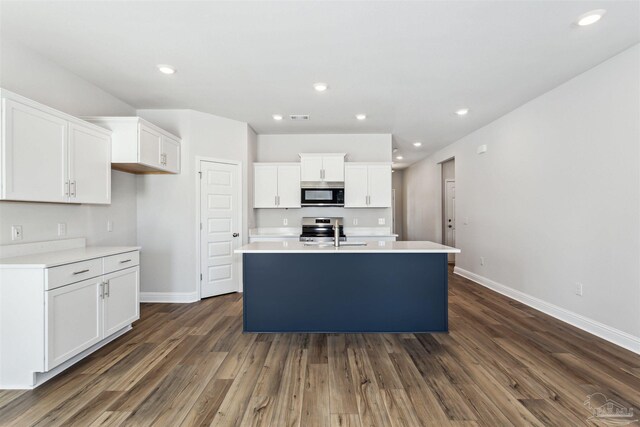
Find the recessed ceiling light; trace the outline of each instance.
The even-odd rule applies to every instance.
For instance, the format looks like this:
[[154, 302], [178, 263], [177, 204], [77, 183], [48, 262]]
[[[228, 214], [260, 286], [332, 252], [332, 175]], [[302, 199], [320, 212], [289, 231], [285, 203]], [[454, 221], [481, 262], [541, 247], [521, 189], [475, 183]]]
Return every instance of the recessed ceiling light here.
[[167, 75], [174, 74], [176, 71], [177, 70], [173, 67], [169, 65], [165, 64], [158, 64], [157, 67], [160, 72]]
[[396, 156], [397, 161], [398, 160], [402, 160], [403, 158], [403, 156], [399, 155], [400, 156]]
[[593, 10], [586, 13], [578, 17], [578, 19], [574, 22], [579, 26], [587, 26], [595, 23], [599, 21], [606, 12], [606, 10], [602, 9], [596, 9], [598, 10]]
[[422, 145], [422, 143], [420, 142], [415, 142], [412, 144], [416, 147], [421, 147]]
[[272, 116], [274, 120], [279, 121], [281, 121], [283, 118], [283, 116], [279, 114], [275, 114]]
[[357, 120], [365, 120], [367, 116], [365, 115], [367, 114], [356, 114], [356, 116], [355, 116]]
[[460, 108], [462, 109], [458, 109], [455, 113], [460, 116], [464, 116], [465, 115], [469, 112], [469, 109], [467, 108]]
[[319, 92], [323, 92], [327, 90], [328, 88], [328, 84], [323, 82], [318, 82], [313, 84], [314, 89]]

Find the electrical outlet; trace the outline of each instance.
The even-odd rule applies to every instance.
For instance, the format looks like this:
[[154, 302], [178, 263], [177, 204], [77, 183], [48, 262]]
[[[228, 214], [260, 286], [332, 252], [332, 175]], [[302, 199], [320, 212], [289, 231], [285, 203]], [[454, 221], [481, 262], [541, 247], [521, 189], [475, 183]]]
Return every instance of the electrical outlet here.
[[107, 230], [108, 232], [112, 232], [113, 230], [113, 221], [109, 220], [107, 222]]
[[22, 240], [23, 236], [22, 226], [20, 225], [13, 225], [11, 228], [11, 240], [13, 241]]
[[583, 284], [581, 283], [576, 283], [576, 285], [575, 294], [579, 296], [583, 296]]
[[378, 225], [385, 225], [386, 221], [386, 219], [384, 218], [378, 218]]
[[66, 235], [67, 231], [66, 223], [58, 223], [57, 228], [57, 230], [58, 236], [62, 236]]
[[283, 218], [283, 225], [286, 226], [288, 225], [288, 220], [287, 218]]
[[485, 259], [484, 257], [480, 257], [480, 265], [483, 266], [485, 265]]
[[356, 226], [358, 225], [358, 218], [353, 218], [353, 225]]

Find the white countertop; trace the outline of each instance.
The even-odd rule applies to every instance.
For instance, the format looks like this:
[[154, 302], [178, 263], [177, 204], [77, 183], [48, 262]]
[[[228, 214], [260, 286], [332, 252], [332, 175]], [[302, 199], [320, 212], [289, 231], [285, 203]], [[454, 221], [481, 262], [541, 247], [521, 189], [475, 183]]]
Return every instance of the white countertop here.
[[342, 246], [338, 248], [331, 246], [306, 245], [301, 242], [255, 242], [241, 247], [234, 252], [239, 253], [460, 253], [460, 249], [450, 247], [433, 242], [427, 241], [382, 241], [380, 242], [368, 242], [366, 246]]
[[0, 269], [13, 268], [47, 268], [97, 258], [133, 251], [140, 250], [140, 246], [99, 247], [101, 246], [92, 247], [90, 246], [57, 251], [38, 253], [7, 258], [0, 259]]

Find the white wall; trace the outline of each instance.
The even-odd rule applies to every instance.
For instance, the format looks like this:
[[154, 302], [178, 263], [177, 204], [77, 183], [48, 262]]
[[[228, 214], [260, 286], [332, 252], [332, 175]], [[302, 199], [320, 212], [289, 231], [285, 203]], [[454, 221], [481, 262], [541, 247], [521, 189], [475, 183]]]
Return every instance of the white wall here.
[[141, 292], [160, 292], [195, 295], [197, 287], [197, 270], [198, 262], [196, 250], [198, 233], [196, 224], [197, 178], [198, 165], [195, 156], [241, 161], [243, 168], [242, 178], [244, 199], [243, 226], [243, 242], [247, 241], [249, 214], [247, 183], [248, 138], [251, 133], [246, 123], [231, 120], [192, 110], [137, 110], [140, 116], [182, 138], [181, 155], [181, 173], [177, 175], [143, 175], [138, 178], [138, 244], [142, 246], [142, 262], [153, 267], [145, 269], [141, 275]]
[[[300, 162], [299, 153], [347, 153], [347, 161], [360, 162], [392, 162], [392, 138], [391, 134], [281, 134], [277, 135], [258, 135], [257, 142], [257, 162]], [[354, 226], [353, 220], [358, 219], [358, 227], [378, 227], [378, 218], [384, 218], [386, 227], [391, 228], [392, 208], [376, 209], [357, 209], [306, 207], [299, 209], [256, 209], [256, 223], [258, 227], [283, 227], [283, 219], [287, 219], [288, 223], [287, 227], [297, 227], [301, 226], [302, 217], [334, 216], [343, 217], [347, 226]]]
[[[640, 338], [640, 156], [640, 44], [624, 52], [526, 104], [407, 169], [405, 173], [405, 198], [407, 210], [407, 235], [411, 240], [441, 240], [441, 191], [439, 162], [456, 156], [456, 200], [457, 246], [463, 250], [457, 258], [457, 267], [586, 318]], [[584, 283], [584, 296], [575, 295], [576, 282]], [[476, 155], [477, 146], [487, 144], [488, 153]], [[486, 264], [480, 267], [479, 258], [485, 256]], [[599, 332], [608, 329], [597, 325]]]
[[[12, 225], [23, 225], [23, 240], [18, 243], [76, 237], [87, 237], [87, 244], [120, 245], [136, 244], [136, 202], [135, 179], [133, 175], [112, 171], [112, 202], [110, 206], [88, 205], [69, 205], [46, 203], [0, 202], [0, 244], [12, 244], [10, 229]], [[105, 92], [99, 88], [22, 46], [3, 37], [0, 46], [0, 86], [4, 88], [72, 115], [134, 115], [135, 109]], [[67, 223], [67, 236], [57, 236], [57, 223]], [[107, 233], [106, 223], [109, 218], [114, 224], [113, 232]]]

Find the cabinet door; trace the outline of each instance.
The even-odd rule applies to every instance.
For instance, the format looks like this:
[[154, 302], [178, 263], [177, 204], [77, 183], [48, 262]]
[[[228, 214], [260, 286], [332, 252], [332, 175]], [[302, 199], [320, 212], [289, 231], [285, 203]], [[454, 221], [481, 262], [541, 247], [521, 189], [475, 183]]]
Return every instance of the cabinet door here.
[[300, 178], [301, 170], [299, 165], [286, 165], [282, 166], [278, 166], [278, 208], [301, 208], [301, 193]]
[[321, 173], [323, 161], [321, 156], [301, 156], [301, 180], [308, 182], [322, 182], [322, 177]]
[[341, 156], [328, 156], [322, 158], [322, 168], [324, 172], [323, 175], [323, 181], [332, 182], [340, 182], [344, 181], [345, 177], [344, 172], [344, 157], [340, 155]]
[[372, 165], [368, 167], [368, 179], [369, 207], [378, 207], [382, 208], [391, 207], [392, 203], [392, 174], [390, 165]]
[[274, 165], [264, 165], [254, 164], [254, 208], [275, 208], [277, 202], [278, 180], [278, 168]]
[[103, 316], [103, 337], [106, 338], [124, 327], [129, 325], [139, 318], [139, 267], [133, 267], [103, 276], [104, 281]]
[[143, 164], [157, 168], [161, 168], [161, 150], [162, 146], [161, 139], [161, 134], [141, 123], [139, 123], [138, 132], [138, 151], [139, 162]]
[[46, 334], [45, 339], [46, 345], [46, 369], [49, 370], [87, 349], [101, 340], [101, 312], [102, 302], [99, 294], [101, 282], [101, 277], [65, 286], [46, 292], [45, 310], [46, 314]]
[[349, 164], [345, 166], [345, 208], [362, 207], [367, 207], [368, 195], [368, 167], [365, 165], [355, 165]]
[[162, 145], [161, 154], [163, 162], [162, 168], [169, 172], [176, 173], [180, 173], [180, 143], [176, 141], [165, 136], [162, 136]]
[[69, 161], [70, 201], [76, 203], [87, 203], [110, 204], [111, 170], [111, 140], [110, 136], [91, 128], [72, 123], [69, 126]]
[[2, 198], [12, 200], [51, 202], [67, 202], [65, 191], [67, 179], [67, 121], [54, 115], [6, 98], [3, 101], [3, 150], [0, 154], [2, 161]]

